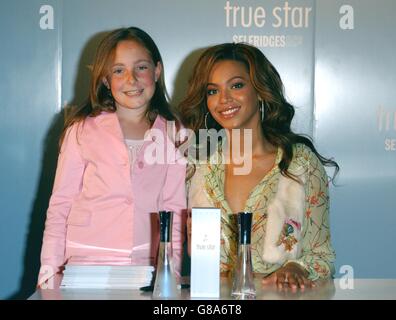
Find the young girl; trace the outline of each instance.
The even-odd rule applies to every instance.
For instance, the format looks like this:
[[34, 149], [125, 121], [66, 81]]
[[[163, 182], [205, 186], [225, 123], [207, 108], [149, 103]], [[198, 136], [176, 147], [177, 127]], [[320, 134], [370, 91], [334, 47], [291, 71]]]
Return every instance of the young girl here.
[[41, 256], [41, 266], [39, 286], [55, 273], [60, 272], [66, 263], [125, 265], [154, 265], [159, 241], [159, 230], [153, 213], [162, 210], [173, 211], [173, 245], [175, 269], [180, 270], [182, 243], [181, 211], [185, 208], [185, 165], [167, 161], [162, 154], [157, 158], [164, 161], [153, 161], [152, 150], [159, 150], [178, 158], [178, 153], [167, 129], [167, 123], [175, 120], [167, 101], [162, 59], [156, 45], [149, 35], [140, 29], [132, 27], [115, 30], [108, 34], [98, 47], [92, 70], [92, 80], [88, 103], [76, 109], [66, 123], [60, 143], [61, 147], [54, 186], [47, 213]]
[[[290, 127], [294, 114], [294, 108], [286, 100], [283, 93], [283, 84], [277, 71], [260, 50], [250, 45], [226, 43], [209, 48], [201, 56], [194, 69], [187, 96], [180, 106], [182, 118], [185, 126], [194, 130], [211, 129], [225, 130], [226, 138], [223, 149], [220, 144], [216, 151], [205, 163], [196, 166], [196, 171], [190, 182], [189, 207], [216, 207], [222, 209], [221, 252], [221, 271], [225, 273], [232, 271], [236, 263], [237, 245], [237, 228], [232, 213], [246, 211], [253, 212], [252, 241], [252, 259], [254, 272], [263, 274], [263, 283], [276, 283], [281, 287], [302, 288], [313, 285], [313, 281], [320, 278], [328, 278], [333, 275], [335, 254], [330, 242], [328, 180], [323, 165], [339, 166], [333, 161], [323, 158], [316, 150], [310, 139], [292, 132]], [[244, 158], [252, 167], [243, 174], [238, 174], [241, 162], [233, 156], [232, 149], [243, 150], [249, 144]], [[226, 163], [218, 163], [215, 159], [232, 159]], [[245, 131], [250, 132], [250, 141], [244, 139]], [[241, 130], [239, 137], [231, 132]]]

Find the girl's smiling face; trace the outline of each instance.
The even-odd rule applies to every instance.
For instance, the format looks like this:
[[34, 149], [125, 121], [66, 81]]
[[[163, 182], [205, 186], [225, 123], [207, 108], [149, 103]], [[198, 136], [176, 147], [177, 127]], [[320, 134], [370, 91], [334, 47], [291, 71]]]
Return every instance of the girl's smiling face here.
[[156, 67], [147, 49], [138, 42], [133, 40], [126, 40], [119, 42], [115, 50], [113, 63], [110, 66], [108, 76], [103, 80], [106, 86], [110, 89], [115, 102], [116, 108], [141, 109], [147, 109], [154, 94], [156, 86], [156, 82], [160, 75], [162, 66], [159, 62]]

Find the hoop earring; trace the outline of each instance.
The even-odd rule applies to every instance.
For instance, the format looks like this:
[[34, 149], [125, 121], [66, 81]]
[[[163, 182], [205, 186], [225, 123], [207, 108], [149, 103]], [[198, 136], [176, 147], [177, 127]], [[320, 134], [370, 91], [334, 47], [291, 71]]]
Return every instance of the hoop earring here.
[[207, 125], [207, 119], [209, 114], [209, 110], [205, 115], [204, 120], [204, 122], [206, 130], [210, 130], [209, 129]]
[[265, 112], [264, 105], [264, 101], [262, 100], [260, 100], [260, 104], [259, 108], [261, 116], [261, 122], [265, 121], [264, 120]]

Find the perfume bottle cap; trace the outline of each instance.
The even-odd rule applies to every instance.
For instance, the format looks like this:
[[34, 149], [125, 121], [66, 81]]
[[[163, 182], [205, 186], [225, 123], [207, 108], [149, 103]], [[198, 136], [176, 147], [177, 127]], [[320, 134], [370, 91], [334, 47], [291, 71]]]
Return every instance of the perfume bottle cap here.
[[173, 212], [171, 211], [159, 211], [160, 232], [160, 241], [163, 242], [171, 242], [172, 228], [172, 224]]
[[240, 236], [239, 243], [242, 244], [250, 244], [251, 242], [251, 233], [252, 217], [252, 213], [250, 212], [239, 212], [238, 215], [238, 222], [240, 230]]

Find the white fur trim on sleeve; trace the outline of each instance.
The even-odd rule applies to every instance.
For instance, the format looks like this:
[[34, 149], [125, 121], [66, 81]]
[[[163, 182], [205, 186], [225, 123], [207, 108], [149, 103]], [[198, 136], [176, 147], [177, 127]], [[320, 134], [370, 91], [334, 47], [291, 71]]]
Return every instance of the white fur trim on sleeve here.
[[263, 253], [262, 257], [265, 262], [272, 263], [283, 264], [286, 260], [295, 259], [300, 255], [301, 247], [300, 249], [301, 228], [294, 228], [293, 236], [296, 238], [297, 242], [290, 251], [287, 251], [284, 245], [278, 242], [282, 234], [285, 222], [289, 219], [291, 219], [297, 222], [302, 226], [304, 214], [305, 198], [305, 194], [304, 185], [306, 180], [304, 172], [301, 168], [298, 173], [294, 172], [301, 180], [304, 184], [301, 184], [287, 177], [281, 175], [279, 179], [277, 192], [268, 207], [267, 214], [266, 234], [264, 240]]

